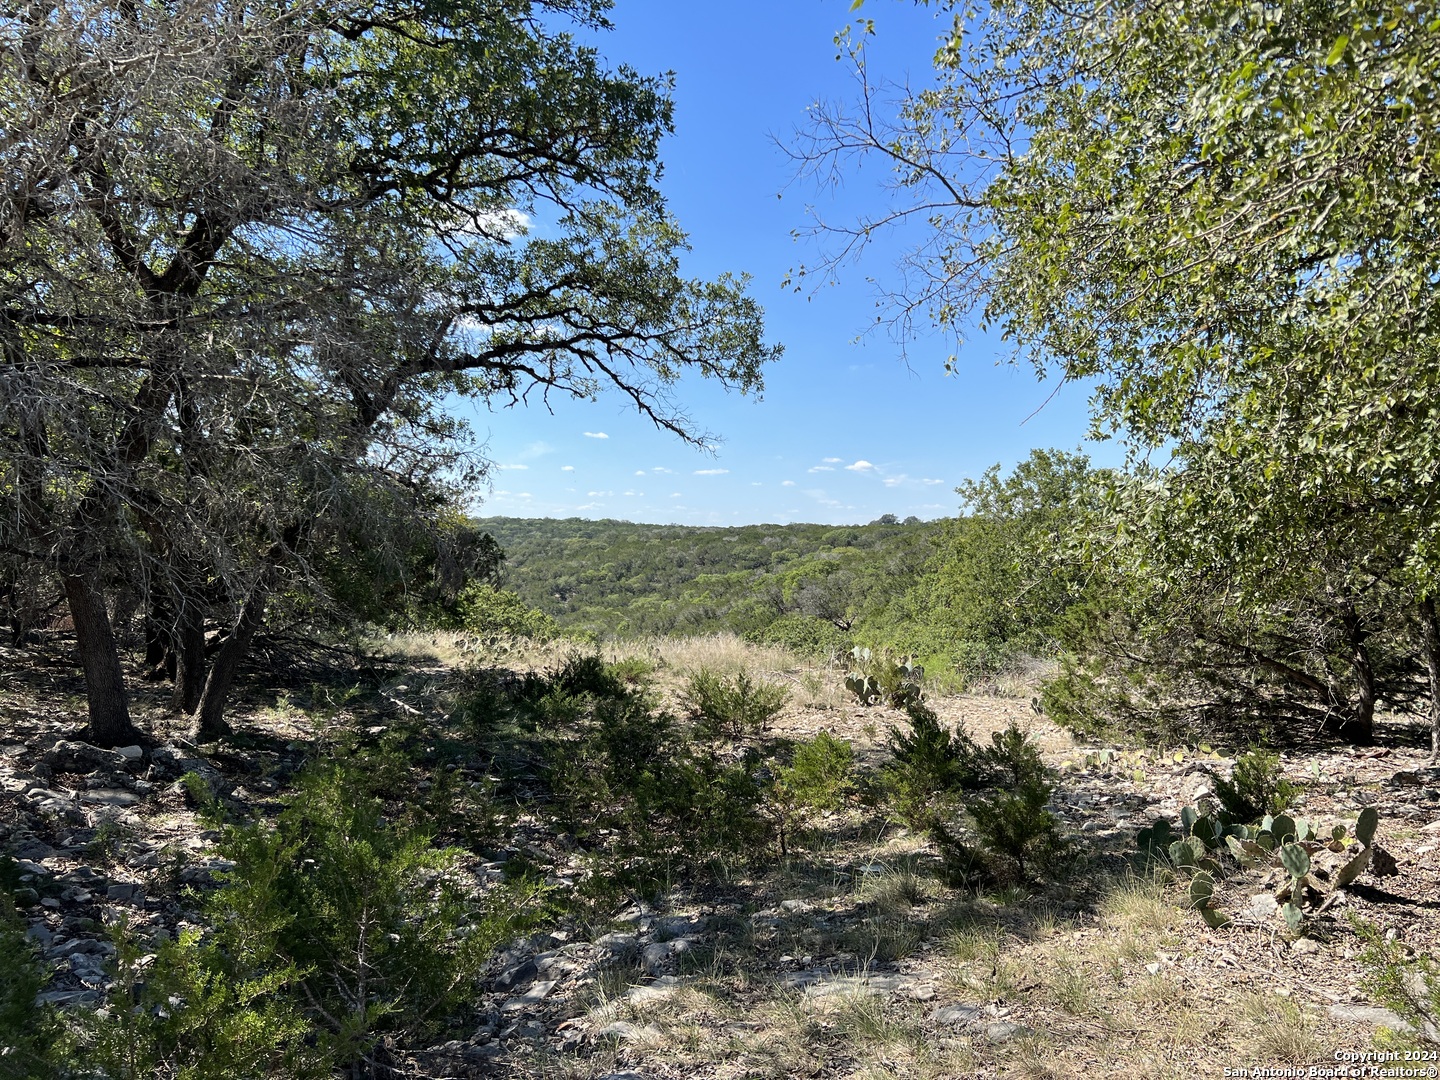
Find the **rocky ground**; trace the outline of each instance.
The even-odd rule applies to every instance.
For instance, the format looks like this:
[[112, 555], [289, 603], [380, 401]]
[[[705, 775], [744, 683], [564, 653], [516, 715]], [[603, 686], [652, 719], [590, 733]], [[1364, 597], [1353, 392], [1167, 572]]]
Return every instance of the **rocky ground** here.
[[[1184, 907], [1179, 888], [1130, 874], [1137, 830], [1204, 798], [1233, 761], [1205, 748], [1131, 749], [1077, 745], [1021, 698], [953, 697], [934, 702], [942, 718], [981, 737], [1014, 721], [1032, 732], [1058, 776], [1053, 808], [1082, 854], [1081, 872], [1060, 884], [971, 897], [940, 885], [933, 851], [901, 827], [855, 810], [819, 819], [802, 850], [763, 875], [742, 875], [702, 892], [681, 891], [509, 945], [487, 975], [473, 1032], [414, 1057], [414, 1076], [714, 1077], [1073, 1076], [1099, 1068], [1123, 1076], [1221, 1076], [1225, 1067], [1334, 1064], [1336, 1053], [1367, 1052], [1381, 1029], [1404, 1026], [1367, 996], [1352, 915], [1420, 953], [1440, 955], [1440, 783], [1415, 725], [1391, 718], [1375, 748], [1319, 746], [1284, 753], [1285, 773], [1305, 789], [1295, 811], [1323, 827], [1353, 823], [1364, 806], [1379, 809], [1382, 857], [1295, 941], [1275, 911], [1276, 875], [1253, 871], [1225, 882], [1217, 901], [1231, 923], [1211, 930]], [[83, 702], [65, 665], [14, 651], [0, 658], [0, 848], [15, 859], [13, 888], [30, 932], [54, 972], [43, 997], [66, 1008], [99, 1008], [112, 982], [110, 927], [122, 920], [145, 939], [159, 942], [195, 919], [195, 897], [224, 868], [181, 777], [190, 772], [239, 810], [264, 811], [304, 759], [314, 722], [283, 686], [258, 702], [237, 726], [245, 749], [190, 746], [167, 725], [157, 689], [138, 708], [158, 744], [105, 750], [83, 744]], [[878, 761], [893, 713], [821, 696], [787, 710], [782, 731], [798, 737], [824, 729], [854, 742], [861, 760]], [[433, 710], [443, 669], [393, 681], [349, 722], [383, 725], [395, 713]], [[520, 848], [489, 851], [473, 870], [483, 884]]]

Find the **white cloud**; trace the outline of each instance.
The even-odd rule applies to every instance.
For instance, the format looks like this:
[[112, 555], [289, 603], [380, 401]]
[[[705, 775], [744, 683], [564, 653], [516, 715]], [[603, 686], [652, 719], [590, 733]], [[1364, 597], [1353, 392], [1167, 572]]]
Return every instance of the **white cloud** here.
[[527, 445], [516, 457], [522, 461], [528, 461], [555, 452], [555, 448], [543, 441], [537, 441]]
[[939, 485], [944, 483], [943, 480], [935, 478], [922, 478], [920, 482], [926, 485]]
[[874, 470], [875, 466], [871, 463], [861, 458], [852, 464], [845, 466], [846, 471], [854, 471], [861, 472]]
[[642, 469], [643, 470], [636, 470], [634, 474], [636, 476], [643, 476], [647, 475], [646, 471]]
[[531, 493], [527, 492], [512, 492], [505, 490], [498, 490], [493, 493], [498, 497], [503, 497], [523, 499], [529, 499], [533, 497]]
[[586, 437], [588, 438], [604, 440], [610, 437], [606, 432], [591, 432], [587, 431], [582, 433]]
[[813, 473], [834, 471], [833, 466], [823, 465], [812, 466], [808, 471], [809, 473]]
[[613, 497], [613, 491], [587, 491], [587, 497], [593, 498], [602, 497]]
[[632, 490], [628, 490], [623, 493], [625, 497], [643, 497], [645, 493]]
[[695, 470], [694, 475], [700, 476], [721, 475], [728, 474], [730, 470], [722, 468], [716, 468], [714, 469], [709, 469]]
[[650, 471], [657, 474], [673, 475], [673, 470], [659, 466], [654, 466]]
[[673, 498], [679, 498], [683, 497], [682, 493], [678, 492], [674, 492], [668, 497]]
[[751, 486], [763, 486], [762, 482], [751, 482]]
[[528, 470], [529, 466], [525, 464], [518, 464], [502, 464], [498, 466], [499, 469], [504, 470]]
[[833, 457], [827, 457], [822, 459], [825, 464], [838, 464], [842, 462], [843, 458]]
[[511, 240], [527, 234], [532, 224], [530, 216], [515, 207], [484, 212], [476, 215], [473, 225], [464, 231], [474, 236], [492, 240]]
[[563, 465], [560, 471], [569, 472], [574, 472], [576, 468], [572, 465]]
[[796, 486], [796, 482], [792, 480], [784, 480], [781, 486], [788, 487], [792, 487]]

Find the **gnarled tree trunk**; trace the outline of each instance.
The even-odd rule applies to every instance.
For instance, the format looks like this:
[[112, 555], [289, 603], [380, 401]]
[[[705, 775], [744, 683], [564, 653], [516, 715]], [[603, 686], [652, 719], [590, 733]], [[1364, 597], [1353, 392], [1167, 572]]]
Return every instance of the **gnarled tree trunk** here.
[[214, 657], [204, 688], [192, 719], [194, 736], [199, 739], [211, 739], [230, 734], [230, 728], [223, 718], [225, 705], [241, 661], [248, 650], [254, 635], [262, 622], [274, 571], [269, 567], [252, 588], [231, 630]]
[[86, 683], [88, 704], [90, 741], [99, 746], [110, 747], [135, 744], [142, 735], [131, 723], [123, 674], [103, 594], [93, 577], [87, 574], [70, 574], [62, 578], [76, 634], [79, 656]]

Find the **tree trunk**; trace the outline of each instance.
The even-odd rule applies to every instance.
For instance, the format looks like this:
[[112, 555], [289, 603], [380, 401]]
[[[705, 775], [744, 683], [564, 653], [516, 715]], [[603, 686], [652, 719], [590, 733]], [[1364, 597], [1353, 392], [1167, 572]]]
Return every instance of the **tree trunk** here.
[[1425, 659], [1428, 673], [1431, 698], [1431, 761], [1440, 761], [1440, 625], [1433, 600], [1427, 597], [1419, 603]]
[[263, 620], [273, 570], [268, 570], [253, 587], [241, 610], [234, 626], [216, 654], [193, 718], [193, 731], [197, 739], [215, 738], [230, 734], [230, 729], [223, 717], [226, 702], [241, 660], [247, 652], [254, 634]]
[[175, 660], [175, 680], [172, 703], [176, 709], [188, 715], [194, 713], [200, 703], [206, 678], [205, 657], [204, 609], [196, 599], [182, 596], [172, 638]]
[[172, 648], [171, 629], [172, 617], [165, 597], [156, 589], [152, 594], [150, 608], [145, 621], [145, 634], [146, 648], [144, 660], [147, 680], [157, 680], [164, 676], [164, 668]]
[[1335, 728], [1342, 738], [1353, 744], [1369, 744], [1373, 739], [1373, 720], [1377, 694], [1374, 671], [1365, 642], [1369, 635], [1352, 606], [1343, 612], [1341, 619], [1350, 648], [1350, 665], [1357, 684], [1357, 698], [1354, 706]]
[[131, 745], [140, 741], [142, 735], [131, 723], [123, 674], [102, 591], [90, 575], [65, 575], [63, 582], [76, 634], [78, 651], [87, 689], [90, 742], [103, 747]]

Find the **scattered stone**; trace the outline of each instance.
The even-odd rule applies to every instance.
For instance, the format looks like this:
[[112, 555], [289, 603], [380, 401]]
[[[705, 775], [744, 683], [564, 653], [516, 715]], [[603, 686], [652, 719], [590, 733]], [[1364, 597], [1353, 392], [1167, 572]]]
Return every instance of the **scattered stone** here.
[[132, 745], [130, 746], [116, 748], [115, 753], [127, 761], [131, 762], [141, 760], [144, 754], [143, 748], [138, 745]]
[[645, 946], [641, 952], [641, 965], [646, 972], [652, 975], [659, 974], [663, 971], [671, 956], [671, 951], [668, 943], [654, 943]]
[[1297, 955], [1310, 955], [1317, 954], [1320, 950], [1319, 944], [1312, 939], [1307, 937], [1300, 937], [1291, 944], [1290, 949], [1291, 953]]
[[609, 950], [613, 953], [623, 955], [634, 951], [638, 945], [638, 936], [632, 932], [615, 932], [606, 934], [596, 940], [596, 945]]
[[641, 1036], [641, 1029], [638, 1025], [624, 1021], [614, 1021], [595, 1033], [599, 1039], [612, 1038], [624, 1041], [631, 1041]]
[[984, 1031], [984, 1038], [993, 1044], [1000, 1044], [1033, 1034], [1033, 1030], [1023, 1025], [1002, 1021], [997, 1021], [987, 1025]]
[[57, 772], [76, 774], [88, 774], [107, 768], [122, 768], [126, 759], [116, 752], [81, 742], [61, 740], [41, 756], [40, 763]]
[[1330, 1005], [1328, 1011], [1331, 1017], [1342, 1021], [1366, 1024], [1402, 1033], [1414, 1031], [1410, 1024], [1391, 1010], [1380, 1007], [1339, 1003]]
[[558, 983], [555, 981], [535, 982], [527, 992], [506, 1002], [501, 1006], [502, 1012], [514, 1012], [538, 1003], [546, 998]]
[[967, 1026], [975, 1023], [985, 1015], [983, 1008], [976, 1006], [957, 1004], [937, 1008], [932, 1014], [932, 1021], [938, 1024], [957, 1026]]
[[1250, 897], [1249, 908], [1252, 914], [1262, 919], [1272, 917], [1279, 910], [1279, 903], [1271, 893], [1259, 893]]
[[123, 789], [101, 788], [83, 792], [80, 797], [81, 801], [90, 804], [120, 807], [130, 807], [141, 803], [141, 797], [137, 794]]
[[495, 979], [494, 988], [499, 991], [507, 992], [532, 983], [539, 975], [537, 963], [532, 959], [524, 962], [507, 970]]

